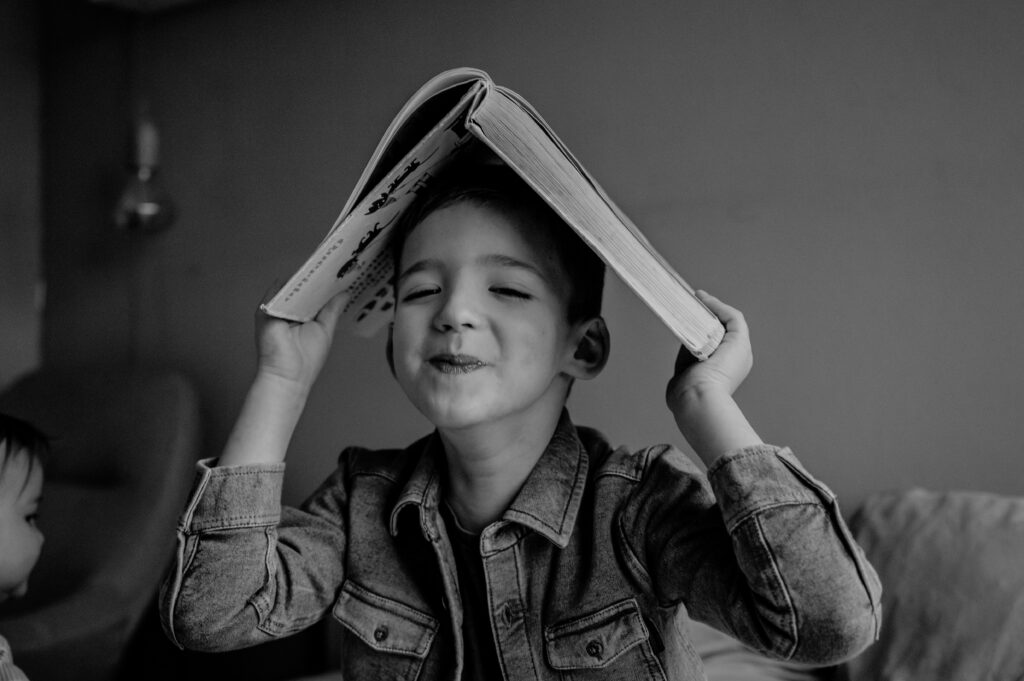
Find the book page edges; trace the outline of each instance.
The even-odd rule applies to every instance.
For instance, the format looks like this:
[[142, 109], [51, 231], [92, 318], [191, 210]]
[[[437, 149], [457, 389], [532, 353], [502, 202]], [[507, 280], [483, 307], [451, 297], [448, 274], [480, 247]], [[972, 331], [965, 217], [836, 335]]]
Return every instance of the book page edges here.
[[[603, 205], [612, 220], [618, 222], [628, 237], [641, 246], [641, 250], [676, 288], [674, 303], [681, 306], [675, 314], [669, 311], [652, 289], [634, 275], [632, 267], [578, 223], [579, 217], [561, 206], [539, 184], [496, 140], [489, 138], [474, 114], [482, 113], [477, 108], [470, 112], [467, 128], [515, 171], [545, 200], [624, 281], [698, 359], [705, 359], [718, 345], [724, 335], [724, 328], [719, 320], [694, 294], [693, 289], [671, 266], [601, 188], [533, 109], [523, 111], [544, 134], [555, 148], [591, 187], [597, 200], [588, 202], [593, 205]], [[522, 111], [523, 105], [521, 98], [505, 88], [495, 87], [493, 92], [504, 95]]]

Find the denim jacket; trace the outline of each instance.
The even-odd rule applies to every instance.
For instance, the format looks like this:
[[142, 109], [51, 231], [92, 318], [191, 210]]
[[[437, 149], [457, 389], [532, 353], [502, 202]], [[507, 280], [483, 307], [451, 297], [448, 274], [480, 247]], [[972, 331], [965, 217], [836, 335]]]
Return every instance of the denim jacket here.
[[[705, 474], [673, 446], [613, 450], [596, 431], [574, 427], [564, 413], [552, 440], [503, 518], [484, 529], [481, 544], [493, 636], [505, 679], [704, 679], [701, 662], [685, 635], [686, 615], [717, 627], [772, 657], [828, 665], [857, 653], [877, 637], [880, 620], [880, 583], [842, 521], [833, 493], [807, 473], [788, 450], [762, 445], [727, 454]], [[336, 470], [298, 510], [280, 506], [284, 464], [217, 468], [201, 461], [193, 493], [179, 523], [176, 561], [162, 588], [161, 609], [165, 632], [180, 646], [204, 650], [233, 649], [293, 633], [330, 614], [340, 622], [343, 678], [357, 679], [460, 679], [463, 665], [462, 608], [453, 554], [441, 515], [443, 451], [435, 433], [402, 450], [345, 449]]]

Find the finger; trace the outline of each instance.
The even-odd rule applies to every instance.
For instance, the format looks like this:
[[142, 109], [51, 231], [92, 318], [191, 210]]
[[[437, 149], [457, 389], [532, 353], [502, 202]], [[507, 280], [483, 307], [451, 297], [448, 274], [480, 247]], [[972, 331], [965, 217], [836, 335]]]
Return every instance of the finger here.
[[334, 328], [348, 298], [347, 294], [343, 292], [339, 292], [332, 297], [321, 309], [317, 314], [316, 321], [332, 329]]
[[702, 290], [697, 290], [697, 296], [725, 325], [729, 330], [745, 328], [745, 319], [741, 311], [723, 302], [716, 297]]

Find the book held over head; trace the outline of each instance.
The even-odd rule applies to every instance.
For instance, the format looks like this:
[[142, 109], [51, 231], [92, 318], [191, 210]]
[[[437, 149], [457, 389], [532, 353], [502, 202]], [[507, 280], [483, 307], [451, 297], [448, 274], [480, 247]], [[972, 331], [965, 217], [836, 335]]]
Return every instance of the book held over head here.
[[341, 323], [362, 335], [370, 335], [389, 322], [394, 307], [391, 254], [387, 246], [388, 232], [419, 192], [427, 188], [444, 167], [472, 155], [482, 144], [518, 173], [607, 264], [641, 298], [698, 360], [708, 357], [723, 339], [724, 327], [622, 211], [611, 200], [531, 106], [515, 92], [494, 84], [487, 74], [474, 68], [449, 69], [430, 80], [411, 97], [388, 127], [335, 224], [309, 258], [262, 308], [270, 316], [300, 322], [311, 320], [328, 300], [341, 291], [346, 295]]

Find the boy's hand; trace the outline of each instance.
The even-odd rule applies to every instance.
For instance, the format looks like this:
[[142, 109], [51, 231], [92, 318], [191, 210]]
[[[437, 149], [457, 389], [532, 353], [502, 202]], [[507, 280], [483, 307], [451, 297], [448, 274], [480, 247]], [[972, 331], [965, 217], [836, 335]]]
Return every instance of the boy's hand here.
[[311, 388], [323, 366], [331, 346], [335, 329], [344, 301], [344, 295], [338, 294], [325, 305], [313, 320], [303, 323], [291, 322], [271, 317], [259, 310], [256, 314], [256, 340], [258, 356], [258, 374], [263, 377], [269, 377], [282, 381], [287, 385], [306, 391]]
[[761, 443], [760, 439], [746, 420], [732, 396], [750, 372], [753, 362], [751, 346], [746, 322], [741, 312], [703, 291], [697, 291], [698, 298], [725, 324], [726, 331], [721, 343], [708, 359], [702, 362], [696, 361], [684, 346], [677, 355], [674, 374], [667, 385], [666, 400], [683, 435], [702, 459], [708, 464], [729, 450]]
[[258, 310], [256, 314], [256, 335], [259, 369], [217, 464], [223, 466], [277, 463], [285, 459], [288, 445], [311, 389], [327, 357], [344, 300], [340, 293], [329, 301], [313, 320], [303, 323], [295, 323], [270, 317]]
[[696, 393], [702, 393], [713, 390], [720, 390], [731, 396], [740, 385], [752, 369], [753, 360], [747, 324], [741, 312], [703, 291], [697, 291], [697, 296], [725, 324], [726, 330], [722, 342], [709, 358], [699, 363], [685, 348], [681, 348], [676, 360], [675, 373], [668, 386], [667, 397], [670, 408], [675, 414], [682, 401]]

